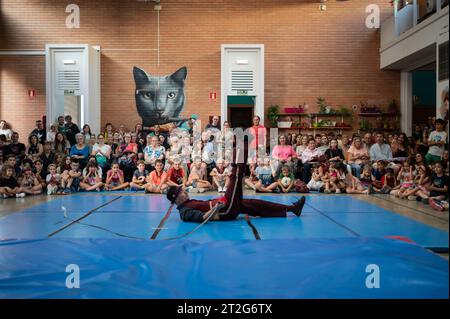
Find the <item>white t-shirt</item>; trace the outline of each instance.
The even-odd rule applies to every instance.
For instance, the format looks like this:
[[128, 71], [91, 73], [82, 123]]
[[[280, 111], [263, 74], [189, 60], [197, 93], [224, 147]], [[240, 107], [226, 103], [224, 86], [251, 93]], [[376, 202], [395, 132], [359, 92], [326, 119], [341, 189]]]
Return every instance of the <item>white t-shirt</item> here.
[[111, 151], [111, 147], [109, 145], [105, 144], [103, 144], [100, 148], [100, 145], [96, 143], [96, 144], [93, 145], [92, 151], [95, 155], [98, 150], [99, 150], [103, 153], [105, 154], [109, 151], [107, 150]]
[[[447, 138], [447, 133], [444, 131], [439, 132], [435, 131], [432, 131], [429, 136], [429, 141], [438, 142], [442, 141], [446, 142]], [[443, 154], [445, 149], [445, 144], [444, 144], [440, 146], [436, 145], [430, 146], [429, 149], [428, 153], [434, 156], [437, 156], [442, 157]]]
[[46, 182], [49, 183], [52, 181], [52, 183], [59, 183], [61, 180], [61, 176], [60, 174], [56, 174], [54, 175], [48, 174], [46, 177]]
[[12, 131], [9, 129], [0, 129], [0, 135], [5, 135], [7, 140], [9, 141], [10, 140], [12, 135]]
[[55, 140], [56, 133], [51, 131], [49, 131], [48, 133], [47, 131], [46, 137], [46, 141], [49, 142], [53, 143]]
[[202, 161], [206, 163], [207, 164], [211, 164], [214, 160], [215, 162], [215, 156], [214, 147], [213, 143], [209, 142], [207, 142], [204, 146], [202, 153]]

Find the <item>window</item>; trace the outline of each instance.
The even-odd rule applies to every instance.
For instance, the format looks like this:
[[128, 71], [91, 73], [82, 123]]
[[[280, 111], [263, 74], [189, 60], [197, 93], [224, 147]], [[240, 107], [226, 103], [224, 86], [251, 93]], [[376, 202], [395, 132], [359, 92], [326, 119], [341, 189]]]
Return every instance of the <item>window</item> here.
[[439, 45], [438, 56], [439, 60], [438, 71], [438, 75], [439, 81], [441, 81], [449, 79], [449, 72], [448, 67], [449, 69], [449, 41], [446, 42]]

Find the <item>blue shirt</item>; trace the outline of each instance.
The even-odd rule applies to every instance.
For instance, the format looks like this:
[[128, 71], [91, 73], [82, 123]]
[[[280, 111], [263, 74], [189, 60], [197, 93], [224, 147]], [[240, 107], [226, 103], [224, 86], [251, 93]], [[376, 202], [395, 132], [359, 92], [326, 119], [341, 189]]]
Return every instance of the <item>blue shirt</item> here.
[[155, 148], [154, 148], [151, 146], [146, 146], [143, 151], [146, 155], [147, 153], [148, 158], [153, 159], [159, 159], [161, 155], [164, 155], [165, 153], [165, 149], [163, 146], [159, 146]]
[[86, 146], [82, 149], [81, 150], [76, 147], [76, 145], [73, 145], [70, 150], [69, 156], [83, 156], [86, 161], [90, 153], [89, 152], [89, 148], [90, 147]]
[[371, 145], [370, 152], [370, 159], [373, 161], [383, 160], [387, 160], [389, 161], [393, 159], [391, 147], [387, 144], [382, 144], [381, 147], [378, 143]]

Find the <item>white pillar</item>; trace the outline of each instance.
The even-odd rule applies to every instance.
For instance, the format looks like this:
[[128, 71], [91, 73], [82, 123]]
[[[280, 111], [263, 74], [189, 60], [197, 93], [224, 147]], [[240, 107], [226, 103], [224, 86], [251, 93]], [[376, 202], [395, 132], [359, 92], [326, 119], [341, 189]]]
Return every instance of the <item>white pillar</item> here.
[[412, 104], [413, 106], [412, 99], [412, 73], [403, 71], [401, 73], [400, 100], [401, 118], [401, 128], [402, 132], [404, 132], [409, 136], [412, 132]]

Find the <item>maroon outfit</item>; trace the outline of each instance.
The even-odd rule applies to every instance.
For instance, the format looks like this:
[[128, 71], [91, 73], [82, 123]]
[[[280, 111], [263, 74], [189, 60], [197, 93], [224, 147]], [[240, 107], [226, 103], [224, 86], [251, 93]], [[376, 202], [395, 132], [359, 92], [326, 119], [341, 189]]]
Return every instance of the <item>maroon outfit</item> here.
[[[245, 169], [245, 164], [238, 164], [237, 167], [233, 167], [229, 180], [229, 186], [224, 196], [224, 197], [213, 199], [208, 201], [196, 200], [189, 200], [180, 205], [180, 207], [185, 207], [204, 212], [211, 210], [210, 203], [211, 203], [213, 207], [219, 202], [225, 202], [226, 205], [219, 214], [221, 220], [235, 220], [239, 214], [247, 214], [250, 216], [273, 217], [286, 217], [287, 212], [293, 210], [294, 206], [285, 205], [257, 199], [243, 199], [242, 181]], [[234, 191], [235, 186], [236, 188], [235, 193]], [[234, 199], [232, 197], [234, 192]]]

